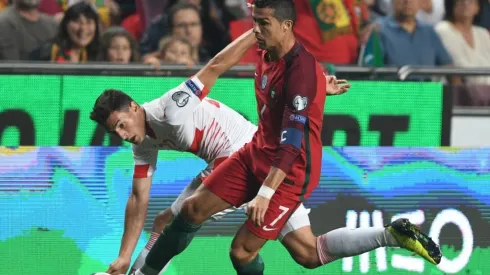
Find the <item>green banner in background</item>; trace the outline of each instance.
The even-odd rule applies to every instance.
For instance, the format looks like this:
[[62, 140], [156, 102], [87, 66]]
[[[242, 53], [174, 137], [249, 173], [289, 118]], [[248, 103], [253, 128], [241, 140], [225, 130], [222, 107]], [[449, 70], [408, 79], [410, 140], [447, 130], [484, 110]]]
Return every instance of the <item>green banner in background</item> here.
[[5, 145], [9, 146], [21, 144], [21, 140], [30, 145], [58, 145], [60, 126], [62, 125], [60, 116], [61, 112], [61, 77], [57, 76], [12, 75], [2, 75], [0, 78], [0, 145]]
[[[92, 145], [120, 145], [120, 139], [110, 138], [88, 118], [96, 97], [106, 88], [120, 89], [128, 93], [139, 103], [144, 103], [160, 96], [170, 89], [178, 85], [187, 78], [167, 77], [97, 76], [16, 76], [0, 76], [0, 87], [1, 97], [0, 144], [5, 146], [28, 145], [46, 146], [65, 145], [87, 146]], [[327, 98], [322, 136], [323, 144], [336, 146], [353, 145], [374, 146], [378, 145], [395, 146], [441, 146], [443, 106], [443, 92], [441, 83], [417, 83], [352, 81], [351, 91], [346, 94]], [[209, 96], [224, 103], [256, 124], [258, 119], [252, 79], [240, 78], [222, 78], [217, 81]], [[26, 118], [30, 118], [33, 123], [29, 124]]]

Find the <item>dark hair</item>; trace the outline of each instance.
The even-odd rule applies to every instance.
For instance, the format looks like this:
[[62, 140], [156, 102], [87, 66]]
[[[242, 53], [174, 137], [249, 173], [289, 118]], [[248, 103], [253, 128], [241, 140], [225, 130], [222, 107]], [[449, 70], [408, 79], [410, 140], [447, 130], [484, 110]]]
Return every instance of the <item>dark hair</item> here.
[[69, 36], [68, 29], [68, 24], [72, 21], [79, 19], [83, 14], [87, 19], [91, 19], [95, 21], [96, 27], [94, 38], [86, 48], [88, 56], [88, 60], [95, 60], [96, 58], [98, 49], [100, 32], [99, 25], [99, 17], [95, 9], [91, 5], [84, 2], [80, 2], [69, 7], [66, 11], [62, 20], [60, 24], [58, 36], [56, 40], [57, 44], [63, 49], [70, 49], [73, 47], [73, 43]]
[[169, 30], [172, 30], [173, 28], [173, 19], [176, 13], [182, 10], [188, 10], [186, 9], [194, 10], [198, 15], [201, 20], [201, 16], [199, 8], [192, 4], [186, 3], [177, 3], [170, 8], [168, 15], [168, 26]]
[[274, 10], [274, 15], [273, 13], [274, 18], [278, 19], [278, 21], [282, 22], [285, 20], [292, 20], [294, 25], [296, 18], [296, 9], [293, 0], [255, 0], [253, 5], [257, 8], [270, 8]]
[[[458, 0], [445, 0], [444, 3], [445, 7], [445, 11], [444, 20], [451, 22], [454, 22], [454, 8]], [[476, 15], [473, 20], [473, 23], [474, 25], [477, 20], [478, 16], [479, 18], [480, 11], [479, 14]], [[481, 7], [482, 1], [476, 0], [475, 0], [480, 7]]]
[[139, 45], [133, 37], [127, 30], [122, 27], [115, 26], [107, 29], [103, 32], [100, 43], [100, 47], [99, 52], [97, 58], [98, 61], [108, 61], [108, 51], [111, 45], [112, 41], [115, 37], [124, 37], [129, 41], [131, 49], [131, 53], [130, 62], [141, 62], [141, 56], [139, 50]]
[[100, 124], [105, 126], [107, 120], [112, 112], [117, 111], [124, 110], [128, 108], [131, 102], [135, 102], [130, 96], [123, 92], [119, 90], [113, 89], [106, 89], [96, 100], [92, 111], [90, 114], [90, 119]]

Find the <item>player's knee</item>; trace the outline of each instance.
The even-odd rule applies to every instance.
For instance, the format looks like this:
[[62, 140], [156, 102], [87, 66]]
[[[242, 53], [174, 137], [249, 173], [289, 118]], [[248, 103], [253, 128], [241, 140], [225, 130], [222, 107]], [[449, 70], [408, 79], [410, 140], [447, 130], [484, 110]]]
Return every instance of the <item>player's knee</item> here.
[[310, 269], [314, 269], [320, 266], [321, 265], [318, 259], [313, 258], [316, 257], [316, 253], [314, 254], [306, 255], [295, 255], [293, 258], [297, 263], [305, 268]]
[[171, 222], [174, 217], [174, 216], [170, 208], [158, 213], [154, 220], [152, 231], [155, 232], [161, 232], [164, 228], [165, 226]]
[[233, 263], [247, 263], [254, 259], [259, 251], [252, 251], [248, 249], [244, 246], [233, 244], [232, 243], [232, 247], [230, 249], [230, 257]]
[[199, 210], [199, 203], [195, 197], [191, 196], [184, 201], [181, 208], [180, 215], [184, 217], [187, 221], [193, 224], [202, 224], [207, 218], [206, 216], [202, 214]]
[[296, 262], [300, 265], [308, 269], [313, 269], [318, 267], [322, 265], [318, 256], [316, 246], [312, 245], [307, 245], [303, 247], [301, 247], [303, 248], [294, 252], [296, 253], [291, 254], [291, 255]]

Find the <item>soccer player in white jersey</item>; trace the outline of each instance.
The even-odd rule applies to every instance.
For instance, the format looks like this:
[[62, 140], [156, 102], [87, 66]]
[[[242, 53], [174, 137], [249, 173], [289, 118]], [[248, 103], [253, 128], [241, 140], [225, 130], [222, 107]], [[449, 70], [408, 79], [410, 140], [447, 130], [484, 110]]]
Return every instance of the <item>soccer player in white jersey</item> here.
[[[126, 208], [124, 232], [118, 258], [110, 266], [106, 272], [112, 274], [125, 274], [129, 267], [131, 258], [142, 230], [146, 216], [152, 176], [156, 168], [158, 150], [173, 150], [193, 153], [207, 162], [207, 166], [183, 191], [169, 209], [158, 214], [154, 221], [150, 240], [135, 262], [131, 270], [136, 270], [142, 266], [149, 251], [163, 229], [179, 211], [183, 201], [192, 194], [201, 184], [203, 180], [215, 168], [232, 154], [252, 139], [257, 127], [236, 112], [220, 102], [206, 97], [208, 91], [197, 77], [193, 77], [151, 102], [139, 105], [128, 95], [122, 91], [111, 89], [105, 91], [97, 98], [90, 117], [109, 131], [118, 135], [126, 141], [132, 143], [135, 164], [132, 189]], [[281, 238], [293, 230], [310, 225], [307, 210], [302, 204], [290, 218], [280, 235]], [[210, 220], [216, 220], [228, 213], [236, 210], [236, 208], [229, 208], [213, 216]], [[348, 89], [335, 88], [326, 90], [330, 95], [344, 93]], [[332, 77], [330, 83], [345, 84]]]

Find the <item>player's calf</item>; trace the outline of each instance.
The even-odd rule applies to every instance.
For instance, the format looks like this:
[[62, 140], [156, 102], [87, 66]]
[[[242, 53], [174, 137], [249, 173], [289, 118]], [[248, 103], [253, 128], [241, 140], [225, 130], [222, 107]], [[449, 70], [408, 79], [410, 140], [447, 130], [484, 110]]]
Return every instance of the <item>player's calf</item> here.
[[248, 230], [246, 225], [242, 226], [233, 240], [230, 251], [230, 257], [234, 267], [238, 275], [262, 275], [265, 267], [262, 259], [259, 253], [260, 250], [267, 240], [258, 237]]
[[192, 240], [204, 221], [214, 214], [230, 207], [230, 205], [212, 193], [202, 185], [197, 189], [195, 194], [185, 200], [179, 214], [177, 214], [171, 223], [167, 225], [150, 251], [146, 259], [145, 264], [136, 274], [155, 275], [163, 269], [173, 257], [185, 250]]
[[311, 227], [309, 225], [297, 229], [287, 234], [281, 241], [288, 251], [295, 262], [304, 267], [308, 269], [313, 269], [318, 267], [322, 265], [317, 253], [317, 239], [311, 231]]
[[174, 215], [169, 207], [167, 209], [158, 213], [154, 220], [152, 227], [152, 232], [161, 232], [165, 227], [168, 224], [173, 220], [174, 216]]
[[[170, 208], [165, 210], [158, 213], [154, 220], [152, 227], [152, 231], [149, 239], [146, 245], [143, 249], [138, 255], [133, 265], [130, 270], [130, 275], [145, 264], [146, 258], [154, 244], [167, 224], [168, 224], [173, 220], [174, 216]], [[168, 265], [163, 268], [162, 273], [166, 268]]]

